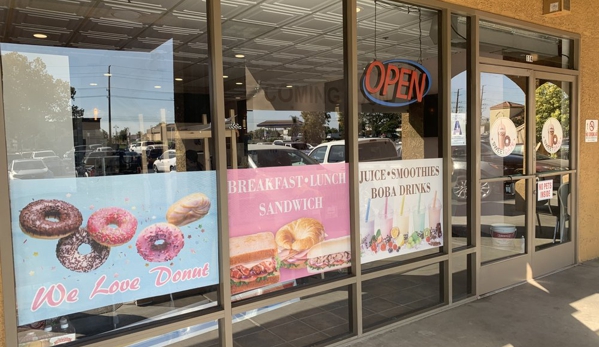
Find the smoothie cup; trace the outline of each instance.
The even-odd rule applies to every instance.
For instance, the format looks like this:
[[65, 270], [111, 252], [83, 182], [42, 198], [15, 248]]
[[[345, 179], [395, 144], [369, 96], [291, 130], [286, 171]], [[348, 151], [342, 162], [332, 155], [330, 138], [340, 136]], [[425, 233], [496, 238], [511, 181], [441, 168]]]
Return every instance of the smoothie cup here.
[[363, 239], [367, 237], [367, 240], [370, 240], [374, 235], [374, 221], [373, 219], [366, 221], [362, 219], [360, 226], [360, 231], [361, 239]]
[[375, 217], [376, 215], [374, 226], [375, 232], [380, 229], [381, 233], [381, 236], [386, 237], [391, 234], [389, 233], [393, 227], [393, 208], [388, 208], [386, 212], [383, 210], [376, 211]]
[[409, 233], [409, 225], [410, 217], [409, 213], [404, 215], [400, 215], [396, 216], [396, 225], [399, 229], [399, 235], [397, 239], [403, 238], [401, 239], [407, 240]]
[[413, 231], [416, 232], [420, 232], [424, 231], [425, 211], [427, 210], [422, 206], [415, 206], [412, 210]]
[[440, 219], [441, 215], [442, 205], [441, 201], [439, 199], [435, 199], [435, 201], [431, 201], [427, 207], [428, 216], [429, 228], [434, 229], [432, 228], [436, 228], [437, 224], [439, 224], [441, 220]]

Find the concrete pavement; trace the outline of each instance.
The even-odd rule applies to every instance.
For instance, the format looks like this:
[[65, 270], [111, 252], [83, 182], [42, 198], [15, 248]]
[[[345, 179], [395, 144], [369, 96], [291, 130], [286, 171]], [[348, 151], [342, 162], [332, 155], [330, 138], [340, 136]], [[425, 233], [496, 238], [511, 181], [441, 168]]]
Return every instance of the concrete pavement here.
[[527, 346], [552, 347], [572, 346], [581, 347], [599, 347], [599, 260], [593, 260], [530, 282], [448, 310], [412, 323], [354, 340], [342, 345], [360, 347], [403, 346], [417, 347], [422, 346], [465, 347], [469, 346], [484, 347], [523, 347]]

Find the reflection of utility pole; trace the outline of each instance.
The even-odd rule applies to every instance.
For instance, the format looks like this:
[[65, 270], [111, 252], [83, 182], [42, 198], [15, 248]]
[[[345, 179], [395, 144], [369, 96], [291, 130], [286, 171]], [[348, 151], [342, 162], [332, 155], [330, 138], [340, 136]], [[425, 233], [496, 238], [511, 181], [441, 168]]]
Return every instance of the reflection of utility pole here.
[[118, 125], [115, 125], [114, 127], [115, 131], [115, 135], [117, 138], [117, 144], [120, 140], [118, 132], [118, 128], [119, 129]]
[[455, 113], [458, 113], [459, 98], [460, 94], [460, 89], [457, 90], [456, 104], [455, 109]]
[[112, 141], [112, 136], [111, 115], [111, 65], [109, 65], [107, 74], [104, 75], [108, 77], [108, 86], [107, 90], [108, 94], [108, 119], [109, 125], [108, 123], [109, 135], [109, 141]]

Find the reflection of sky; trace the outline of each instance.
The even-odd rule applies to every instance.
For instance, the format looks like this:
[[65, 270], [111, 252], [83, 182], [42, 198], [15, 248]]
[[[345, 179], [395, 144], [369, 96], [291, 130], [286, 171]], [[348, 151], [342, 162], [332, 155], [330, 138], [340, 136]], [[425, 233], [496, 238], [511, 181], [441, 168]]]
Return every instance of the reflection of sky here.
[[[517, 103], [525, 105], [525, 94], [522, 89], [505, 75], [497, 74], [483, 73], [481, 76], [481, 86], [482, 92], [480, 92], [482, 99], [482, 118], [488, 119], [489, 115], [490, 107], [494, 106], [506, 101]], [[458, 89], [460, 93], [459, 108], [460, 112], [465, 112], [466, 108], [466, 72], [463, 72], [453, 77], [451, 82], [452, 100], [452, 110], [454, 112]]]
[[[168, 41], [152, 52], [131, 52], [39, 46], [4, 44], [0, 45], [3, 54], [14, 51], [27, 56], [30, 61], [39, 56], [46, 65], [47, 71], [57, 79], [65, 80], [77, 90], [73, 104], [85, 110], [84, 118], [94, 117], [94, 108], [98, 109], [98, 117], [102, 119], [101, 128], [108, 131], [108, 77], [104, 75], [111, 69], [110, 85], [111, 97], [111, 117], [113, 130], [121, 131], [127, 126], [132, 134], [161, 122], [161, 113], [165, 113], [167, 122], [174, 122], [172, 42]], [[139, 115], [143, 115], [143, 129], [140, 129]], [[68, 56], [69, 66], [64, 66], [64, 56]]]

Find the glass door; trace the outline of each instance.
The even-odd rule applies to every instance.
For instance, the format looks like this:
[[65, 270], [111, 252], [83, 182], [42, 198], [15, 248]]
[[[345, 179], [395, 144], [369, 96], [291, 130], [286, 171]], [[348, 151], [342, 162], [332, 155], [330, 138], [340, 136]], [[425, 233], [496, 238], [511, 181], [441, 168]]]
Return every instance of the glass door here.
[[482, 65], [480, 79], [479, 143], [473, 145], [477, 149], [480, 184], [489, 187], [492, 194], [478, 196], [472, 201], [480, 204], [480, 213], [478, 217], [481, 275], [479, 293], [485, 293], [527, 280], [575, 263], [575, 251], [573, 229], [574, 213], [573, 194], [576, 190], [575, 161], [570, 150], [570, 143], [576, 133], [574, 129], [575, 99], [574, 93], [575, 77], [521, 69]]
[[574, 162], [571, 158], [570, 144], [573, 133], [572, 128], [572, 108], [574, 77], [540, 73], [535, 73], [534, 77], [535, 85], [535, 99], [534, 166], [536, 179], [535, 216], [533, 264], [532, 269], [534, 277], [574, 263], [574, 245], [572, 231], [573, 212], [572, 195], [574, 183]]
[[480, 182], [490, 187], [493, 193], [480, 197], [479, 236], [481, 270], [480, 293], [485, 293], [523, 281], [527, 275], [527, 266], [530, 262], [530, 240], [532, 221], [531, 203], [536, 181], [531, 158], [527, 155], [529, 146], [535, 146], [528, 140], [530, 127], [534, 120], [530, 118], [529, 103], [531, 72], [527, 70], [482, 65], [480, 77], [480, 111], [479, 115], [480, 141], [478, 154]]

